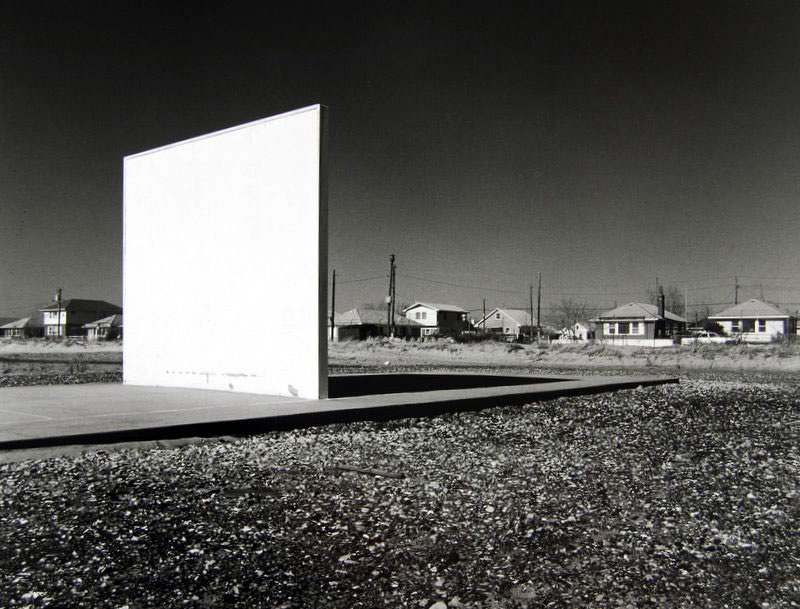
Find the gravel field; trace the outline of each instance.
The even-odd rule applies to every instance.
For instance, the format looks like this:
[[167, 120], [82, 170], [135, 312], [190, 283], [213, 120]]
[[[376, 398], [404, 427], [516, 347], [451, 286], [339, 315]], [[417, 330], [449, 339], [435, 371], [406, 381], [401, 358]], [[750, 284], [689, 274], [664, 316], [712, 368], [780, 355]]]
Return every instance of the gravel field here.
[[343, 424], [246, 438], [203, 441], [176, 448], [88, 451], [82, 455], [1, 465], [2, 495], [0, 502], [0, 607], [299, 607], [307, 608], [436, 607], [800, 607], [800, 537], [796, 533], [800, 507], [800, 401], [796, 375], [758, 377], [716, 373], [706, 378], [684, 378], [681, 384], [421, 419]]

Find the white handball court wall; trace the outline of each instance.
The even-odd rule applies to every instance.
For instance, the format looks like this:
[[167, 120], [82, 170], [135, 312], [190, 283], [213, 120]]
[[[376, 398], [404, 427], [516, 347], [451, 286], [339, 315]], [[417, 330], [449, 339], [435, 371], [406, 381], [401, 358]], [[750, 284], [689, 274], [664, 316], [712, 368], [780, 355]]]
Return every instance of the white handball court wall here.
[[124, 228], [123, 269], [124, 347], [123, 376], [124, 384], [196, 388], [312, 398], [327, 398], [327, 344], [326, 340], [327, 252], [326, 107], [315, 105], [124, 158]]

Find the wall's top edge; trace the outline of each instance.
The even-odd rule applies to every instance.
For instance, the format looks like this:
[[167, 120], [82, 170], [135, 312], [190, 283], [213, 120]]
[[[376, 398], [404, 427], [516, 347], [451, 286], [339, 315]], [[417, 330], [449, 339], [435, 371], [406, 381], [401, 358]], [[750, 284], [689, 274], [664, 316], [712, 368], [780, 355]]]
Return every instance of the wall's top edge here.
[[283, 118], [293, 115], [311, 111], [318, 111], [324, 107], [320, 104], [316, 104], [309, 106], [297, 109], [276, 115], [259, 119], [220, 130], [197, 136], [181, 141], [168, 144], [155, 148], [125, 156], [124, 160], [131, 159], [165, 150], [171, 148], [195, 142], [200, 140], [217, 136], [241, 129]]

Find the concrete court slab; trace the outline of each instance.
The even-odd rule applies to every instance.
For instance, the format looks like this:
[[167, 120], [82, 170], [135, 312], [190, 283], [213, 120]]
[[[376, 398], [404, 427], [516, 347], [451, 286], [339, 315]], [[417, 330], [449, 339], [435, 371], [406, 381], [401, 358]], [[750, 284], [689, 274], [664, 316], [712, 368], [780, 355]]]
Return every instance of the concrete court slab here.
[[[515, 377], [516, 384], [530, 378], [531, 384], [522, 384], [411, 392], [362, 395], [318, 400], [192, 389], [105, 384], [59, 385], [0, 388], [0, 452], [46, 447], [232, 435], [245, 435], [279, 429], [288, 429], [335, 422], [429, 416], [450, 412], [520, 404], [571, 395], [589, 394], [661, 384], [678, 382], [676, 378], [653, 377]], [[337, 375], [351, 384], [360, 377], [369, 383], [371, 375]]]

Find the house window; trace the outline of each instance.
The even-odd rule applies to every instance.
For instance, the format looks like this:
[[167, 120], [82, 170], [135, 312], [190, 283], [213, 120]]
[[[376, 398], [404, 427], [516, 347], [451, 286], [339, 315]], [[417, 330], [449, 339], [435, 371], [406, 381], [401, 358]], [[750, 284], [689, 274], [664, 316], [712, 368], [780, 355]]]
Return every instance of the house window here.
[[741, 320], [741, 324], [742, 332], [755, 332], [755, 320], [751, 319], [745, 319]]
[[734, 333], [740, 333], [741, 331], [741, 322], [738, 320], [733, 320], [731, 323], [731, 332]]
[[606, 323], [605, 326], [605, 333], [609, 335], [617, 334], [616, 333], [616, 324], [614, 323]]
[[761, 333], [766, 332], [766, 320], [757, 320], [756, 323], [756, 332], [760, 332]]
[[500, 313], [496, 313], [495, 318], [496, 319], [501, 319], [501, 315]]
[[421, 314], [418, 310], [415, 314], [415, 319], [419, 319], [421, 318]]
[[427, 312], [423, 311], [421, 314], [421, 319], [423, 319], [423, 320], [427, 318]]
[[630, 322], [620, 322], [619, 321], [618, 326], [617, 334], [623, 334], [625, 335], [630, 334]]

